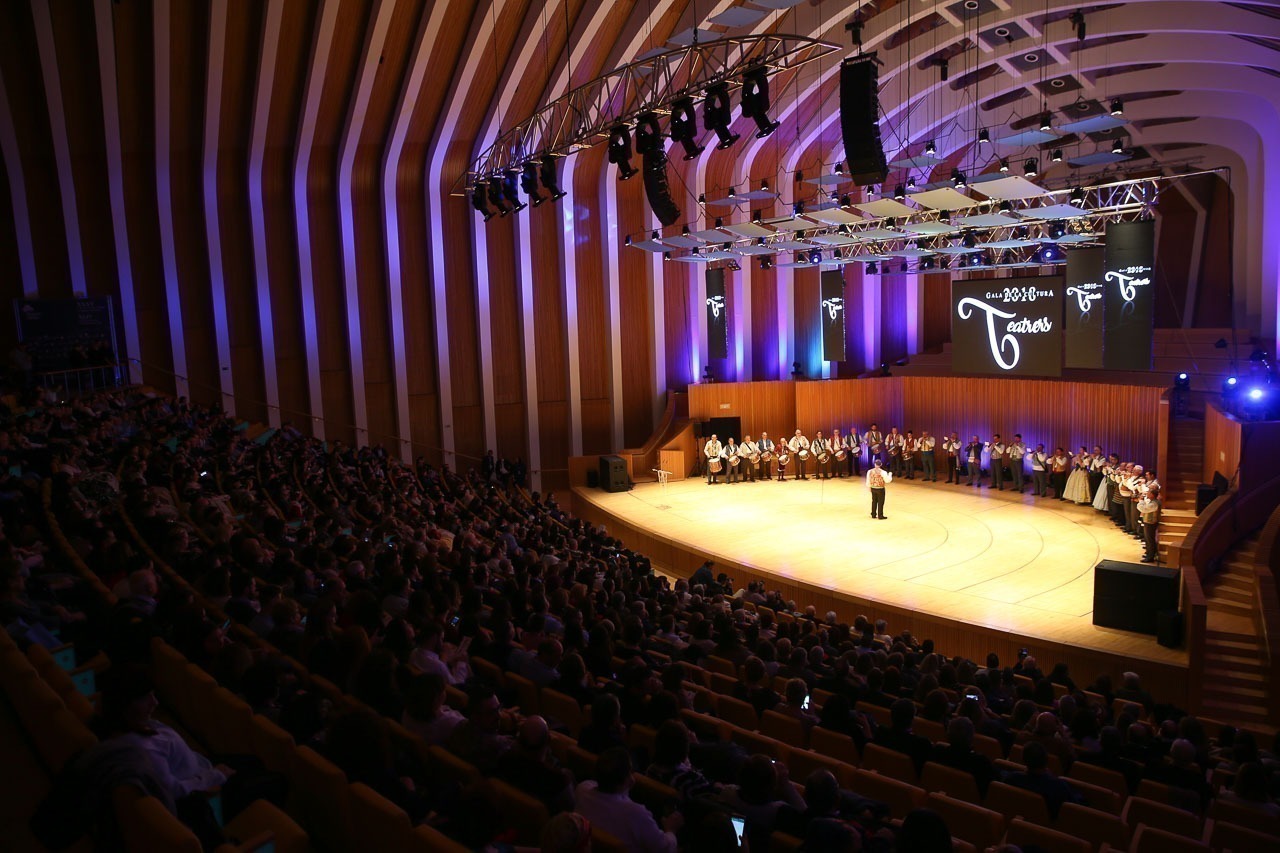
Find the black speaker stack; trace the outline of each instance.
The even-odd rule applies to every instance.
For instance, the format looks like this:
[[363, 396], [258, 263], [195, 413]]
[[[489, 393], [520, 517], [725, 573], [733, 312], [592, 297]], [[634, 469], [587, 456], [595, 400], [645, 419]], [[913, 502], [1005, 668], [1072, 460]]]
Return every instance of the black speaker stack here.
[[872, 53], [846, 60], [841, 69], [840, 90], [841, 125], [846, 157], [852, 179], [859, 187], [882, 183], [889, 174], [879, 129], [878, 72], [876, 55]]
[[665, 152], [660, 148], [643, 153], [642, 160], [643, 182], [648, 202], [655, 215], [664, 226], [674, 225], [681, 218], [681, 209], [670, 194], [667, 175], [667, 160]]
[[627, 475], [625, 462], [621, 457], [613, 455], [599, 457], [599, 484], [601, 489], [608, 492], [624, 492], [630, 490], [631, 484]]

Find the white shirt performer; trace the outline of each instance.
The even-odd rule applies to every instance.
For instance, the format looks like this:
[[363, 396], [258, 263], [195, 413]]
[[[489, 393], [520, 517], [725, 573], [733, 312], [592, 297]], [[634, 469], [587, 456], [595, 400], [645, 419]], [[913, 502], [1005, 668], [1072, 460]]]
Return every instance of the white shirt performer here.
[[885, 519], [884, 510], [886, 487], [893, 480], [892, 473], [883, 469], [880, 459], [875, 459], [866, 476], [867, 485], [871, 494], [871, 518]]
[[723, 446], [714, 433], [704, 446], [704, 454], [707, 464], [707, 484], [717, 483], [723, 465], [721, 458], [723, 451]]

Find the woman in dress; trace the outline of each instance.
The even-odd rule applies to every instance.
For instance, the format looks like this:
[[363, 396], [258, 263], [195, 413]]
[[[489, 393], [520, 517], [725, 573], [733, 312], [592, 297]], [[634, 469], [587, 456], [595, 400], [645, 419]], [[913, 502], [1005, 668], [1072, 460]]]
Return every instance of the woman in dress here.
[[1105, 513], [1109, 511], [1110, 503], [1110, 490], [1114, 471], [1113, 460], [1108, 459], [1104, 468], [1102, 469], [1103, 477], [1094, 496], [1092, 504], [1096, 511]]
[[1071, 472], [1067, 482], [1064, 496], [1066, 500], [1079, 504], [1089, 504], [1091, 500], [1087, 474], [1091, 459], [1085, 446], [1081, 446], [1071, 461]]

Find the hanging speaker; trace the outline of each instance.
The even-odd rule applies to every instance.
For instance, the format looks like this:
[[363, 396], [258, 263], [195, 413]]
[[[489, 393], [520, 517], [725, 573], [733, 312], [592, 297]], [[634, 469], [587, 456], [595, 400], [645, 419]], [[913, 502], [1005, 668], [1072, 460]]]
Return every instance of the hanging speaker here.
[[658, 219], [665, 226], [674, 225], [680, 218], [682, 212], [670, 194], [667, 177], [667, 159], [664, 151], [660, 145], [656, 150], [646, 151], [643, 155], [643, 181], [647, 198], [651, 208]]
[[875, 54], [871, 53], [847, 61], [842, 65], [840, 83], [841, 126], [846, 157], [852, 179], [860, 186], [884, 183], [888, 170], [879, 131], [878, 75]]

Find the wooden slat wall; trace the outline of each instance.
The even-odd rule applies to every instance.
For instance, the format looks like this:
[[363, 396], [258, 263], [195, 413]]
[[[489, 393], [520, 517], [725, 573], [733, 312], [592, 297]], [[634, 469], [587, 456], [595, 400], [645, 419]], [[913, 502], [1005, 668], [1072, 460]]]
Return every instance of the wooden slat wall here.
[[[818, 429], [828, 434], [834, 426], [844, 431], [855, 425], [864, 432], [873, 421], [885, 432], [897, 425], [901, 431], [926, 429], [936, 435], [955, 430], [965, 439], [975, 433], [985, 438], [998, 431], [1007, 438], [1020, 431], [1030, 446], [1042, 441], [1049, 448], [1100, 444], [1109, 452], [1119, 453], [1121, 458], [1153, 466], [1157, 458], [1161, 388], [1156, 387], [1027, 380], [975, 379], [947, 377], [891, 377], [820, 382], [775, 382], [696, 385], [690, 388], [690, 416], [696, 419], [724, 416], [742, 417], [743, 430], [757, 434], [762, 427], [777, 436], [780, 423], [788, 435], [797, 427], [810, 436]], [[787, 411], [788, 388], [794, 396], [794, 409]]]
[[1220, 473], [1228, 479], [1233, 479], [1240, 465], [1241, 443], [1241, 423], [1231, 415], [1223, 412], [1217, 405], [1209, 402], [1206, 406], [1204, 429], [1204, 445], [1202, 483], [1213, 483], [1215, 473]]

